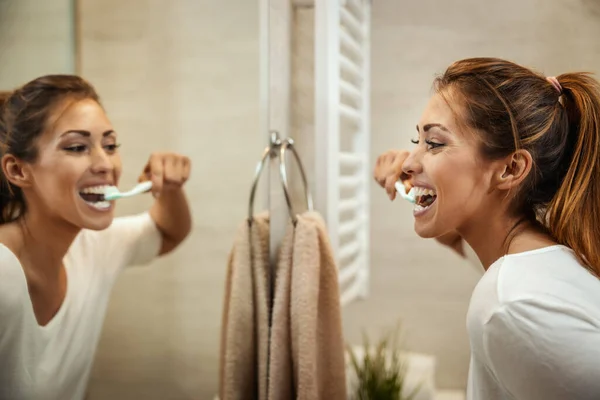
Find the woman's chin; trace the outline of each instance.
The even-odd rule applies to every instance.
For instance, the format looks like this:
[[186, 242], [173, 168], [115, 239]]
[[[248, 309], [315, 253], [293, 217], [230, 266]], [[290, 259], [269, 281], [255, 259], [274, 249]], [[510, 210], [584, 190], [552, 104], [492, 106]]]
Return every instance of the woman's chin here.
[[435, 229], [431, 229], [431, 227], [427, 227], [426, 224], [418, 223], [420, 222], [415, 221], [414, 228], [416, 234], [420, 237], [426, 239], [434, 238], [438, 236], [440, 235], [435, 233]]
[[414, 223], [414, 229], [418, 236], [425, 238], [433, 238], [438, 235], [440, 230], [436, 226], [436, 216], [435, 209], [436, 203], [428, 209], [424, 211], [423, 210], [414, 212], [415, 216]]
[[112, 210], [99, 215], [80, 215], [78, 224], [81, 229], [85, 229], [89, 230], [100, 231], [105, 229], [109, 227], [112, 223], [114, 219], [114, 213]]
[[112, 224], [114, 217], [113, 212], [105, 214], [101, 217], [91, 218], [86, 218], [81, 228], [85, 229], [98, 231], [106, 229]]
[[428, 221], [423, 220], [415, 219], [414, 226], [415, 233], [420, 237], [426, 239], [430, 239], [439, 237], [443, 235], [449, 231], [445, 226], [440, 226], [440, 224], [436, 224], [437, 221], [434, 219], [426, 220]]
[[78, 213], [79, 227], [82, 229], [95, 230], [97, 231], [106, 229], [112, 224], [114, 217], [114, 212], [115, 206], [114, 202], [99, 203], [95, 205], [80, 200], [77, 205]]

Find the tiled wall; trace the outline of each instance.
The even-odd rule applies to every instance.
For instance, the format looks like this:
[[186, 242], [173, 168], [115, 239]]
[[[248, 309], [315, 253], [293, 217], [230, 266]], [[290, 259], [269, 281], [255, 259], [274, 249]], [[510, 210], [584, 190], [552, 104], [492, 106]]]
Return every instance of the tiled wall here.
[[[268, 48], [267, 70], [268, 92], [268, 126], [265, 126], [265, 136], [274, 131], [278, 133], [281, 139], [287, 138], [290, 134], [290, 121], [292, 112], [291, 103], [291, 53], [292, 5], [290, 0], [261, 0], [268, 5], [268, 14], [263, 16], [265, 24], [268, 28], [268, 36], [266, 40]], [[264, 170], [263, 174], [269, 176], [269, 190], [268, 205], [270, 213], [270, 252], [272, 260], [276, 259], [287, 225], [289, 215], [284, 193], [278, 173], [273, 173], [279, 169], [279, 158], [272, 158], [269, 167]], [[260, 56], [266, 57], [267, 53]]]
[[[236, 0], [227, 2], [184, 0], [169, 2], [158, 0], [81, 0], [82, 74], [97, 86], [113, 123], [121, 136], [125, 173], [123, 185], [132, 185], [151, 152], [167, 150], [180, 152], [192, 158], [193, 168], [187, 190], [194, 215], [194, 232], [178, 251], [148, 267], [129, 270], [120, 277], [113, 294], [90, 385], [91, 399], [211, 399], [217, 392], [218, 351], [225, 269], [235, 230], [245, 217], [251, 179], [266, 139], [259, 131], [259, 2]], [[147, 207], [149, 200], [139, 205], [132, 201], [121, 201], [119, 212], [123, 214], [139, 211]]]
[[73, 0], [46, 0], [41, 2], [34, 0], [0, 0], [0, 90], [11, 90], [41, 75], [52, 73], [72, 73], [75, 67], [74, 54], [74, 35]]

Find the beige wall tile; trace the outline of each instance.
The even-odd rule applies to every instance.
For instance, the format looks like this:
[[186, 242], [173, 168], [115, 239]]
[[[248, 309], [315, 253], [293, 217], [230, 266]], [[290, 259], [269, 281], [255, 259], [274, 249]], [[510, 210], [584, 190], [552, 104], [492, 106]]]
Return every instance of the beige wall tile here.
[[0, 90], [10, 90], [42, 75], [53, 73], [73, 73], [75, 67], [74, 50], [74, 24], [72, 0], [46, 0], [42, 2], [34, 0], [1, 0], [0, 5]]
[[[151, 152], [167, 150], [180, 152], [192, 158], [193, 168], [187, 190], [194, 215], [194, 232], [177, 252], [149, 266], [126, 271], [117, 282], [109, 309], [90, 386], [92, 399], [169, 399], [209, 399], [217, 393], [219, 340], [225, 269], [235, 230], [245, 217], [252, 175], [267, 137], [259, 132], [259, 19], [258, 1], [219, 2], [188, 0], [169, 2], [154, 0], [82, 0], [82, 72], [97, 88], [123, 143], [124, 185], [133, 184]], [[140, 204], [131, 198], [120, 203], [119, 213], [126, 214], [144, 209], [151, 201], [146, 199]]]

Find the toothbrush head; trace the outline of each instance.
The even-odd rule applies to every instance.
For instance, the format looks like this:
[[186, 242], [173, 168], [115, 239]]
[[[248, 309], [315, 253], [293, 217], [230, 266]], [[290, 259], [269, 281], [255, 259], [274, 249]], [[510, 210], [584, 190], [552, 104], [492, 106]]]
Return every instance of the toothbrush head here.
[[118, 199], [120, 196], [120, 192], [118, 188], [114, 186], [109, 186], [105, 191], [104, 196], [104, 200], [106, 201], [110, 201]]
[[406, 189], [406, 188], [401, 180], [400, 180], [395, 183], [395, 187], [400, 196], [411, 203], [414, 204], [416, 203], [416, 199], [414, 193], [414, 188], [411, 188], [408, 192], [407, 194]]

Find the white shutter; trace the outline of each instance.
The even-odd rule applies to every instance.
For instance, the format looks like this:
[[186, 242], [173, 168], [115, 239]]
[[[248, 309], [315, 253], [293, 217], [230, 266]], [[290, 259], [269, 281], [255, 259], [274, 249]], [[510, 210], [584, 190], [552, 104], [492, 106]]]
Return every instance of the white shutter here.
[[368, 294], [369, 276], [369, 187], [371, 182], [369, 104], [369, 66], [370, 0], [323, 0], [315, 2], [315, 155], [316, 159], [315, 196], [316, 209], [324, 215], [339, 268], [339, 275], [343, 305]]

